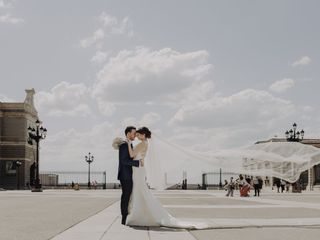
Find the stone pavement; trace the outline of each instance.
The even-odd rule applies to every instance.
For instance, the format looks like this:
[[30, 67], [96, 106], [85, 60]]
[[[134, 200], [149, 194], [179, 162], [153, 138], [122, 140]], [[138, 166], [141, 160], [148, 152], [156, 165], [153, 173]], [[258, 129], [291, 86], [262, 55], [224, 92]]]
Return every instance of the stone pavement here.
[[[1, 239], [22, 239], [83, 240], [128, 239], [135, 240], [154, 239], [197, 240], [214, 239], [288, 239], [319, 239], [320, 233], [320, 192], [305, 192], [301, 194], [289, 193], [280, 194], [269, 191], [264, 191], [261, 197], [240, 198], [238, 194], [233, 198], [227, 198], [224, 191], [182, 191], [184, 190], [153, 192], [172, 215], [179, 218], [197, 218], [214, 223], [214, 228], [205, 230], [181, 230], [165, 228], [134, 228], [121, 225], [120, 220], [119, 198], [120, 190], [94, 191], [86, 191], [82, 190], [78, 192], [72, 191], [46, 191], [39, 196], [49, 202], [51, 198], [58, 202], [67, 198], [84, 199], [88, 202], [104, 200], [105, 206], [103, 210], [95, 208], [91, 209], [91, 214], [78, 214], [77, 221], [64, 223], [63, 218], [67, 218], [72, 211], [66, 212], [62, 208], [59, 214], [64, 217], [57, 218], [52, 212], [51, 216], [59, 227], [59, 231], [51, 225], [45, 226], [47, 230], [51, 230], [49, 234], [40, 238], [28, 238], [27, 234], [24, 238], [0, 238]], [[5, 195], [23, 194], [18, 192], [0, 193], [0, 199]], [[2, 235], [2, 228], [0, 228], [1, 236], [9, 236], [8, 232]], [[42, 217], [42, 224], [47, 225], [46, 220]], [[23, 193], [28, 197], [32, 193]], [[32, 199], [38, 199], [34, 195]], [[83, 204], [81, 208], [87, 208]]]
[[30, 191], [0, 191], [0, 240], [41, 240], [48, 239], [58, 234], [68, 228], [90, 217], [103, 210], [118, 200], [118, 193], [102, 191], [92, 192], [88, 191], [46, 190], [41, 193], [33, 193]]

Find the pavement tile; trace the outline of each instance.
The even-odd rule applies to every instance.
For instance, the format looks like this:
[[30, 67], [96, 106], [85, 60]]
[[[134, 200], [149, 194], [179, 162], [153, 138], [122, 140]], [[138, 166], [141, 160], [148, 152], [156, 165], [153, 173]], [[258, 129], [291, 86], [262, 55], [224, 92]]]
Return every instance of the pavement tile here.
[[117, 220], [119, 214], [116, 208], [119, 208], [119, 203], [117, 202], [108, 208], [89, 218], [70, 228], [53, 238], [51, 240], [69, 240], [73, 239], [80, 240], [86, 240], [90, 239], [91, 240], [100, 239], [108, 228]]
[[150, 229], [149, 233], [150, 235], [150, 239], [153, 240], [196, 240], [193, 235], [191, 235], [188, 231], [184, 230], [179, 230], [181, 231], [167, 229], [161, 228], [157, 228], [159, 229]]

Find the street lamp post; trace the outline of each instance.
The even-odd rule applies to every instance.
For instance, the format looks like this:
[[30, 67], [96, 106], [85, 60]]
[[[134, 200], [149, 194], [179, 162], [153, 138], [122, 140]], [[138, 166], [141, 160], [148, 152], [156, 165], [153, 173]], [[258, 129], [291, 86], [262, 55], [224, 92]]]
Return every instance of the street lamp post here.
[[88, 156], [85, 156], [85, 160], [88, 164], [88, 186], [89, 190], [91, 188], [90, 175], [90, 164], [93, 162], [94, 158], [94, 157], [89, 151]]
[[292, 142], [299, 142], [303, 140], [304, 136], [305, 133], [303, 129], [301, 131], [297, 131], [297, 124], [295, 123], [291, 126], [293, 126], [293, 128], [289, 130], [288, 129], [285, 133], [287, 141]]
[[104, 171], [103, 174], [104, 183], [103, 184], [103, 189], [106, 189], [106, 171]]
[[[297, 131], [297, 124], [295, 123], [292, 125], [293, 129], [288, 130], [285, 132], [286, 138], [288, 142], [299, 142], [303, 140], [304, 136], [305, 133], [303, 129], [301, 131]], [[293, 189], [291, 190], [293, 191], [298, 189], [300, 178], [299, 180], [295, 182], [292, 186]], [[311, 177], [311, 171], [309, 168], [308, 173], [308, 181], [310, 181]], [[307, 184], [309, 184], [311, 188], [311, 186], [310, 182]]]
[[220, 167], [219, 176], [219, 189], [222, 189], [222, 170]]
[[33, 187], [32, 192], [42, 192], [42, 187], [40, 183], [39, 172], [39, 146], [40, 140], [44, 139], [46, 138], [47, 130], [47, 129], [42, 126], [40, 120], [39, 122], [39, 118], [36, 122], [36, 129], [34, 128], [28, 127], [28, 136], [29, 134], [28, 143], [31, 145], [33, 145], [33, 141], [37, 142], [36, 143], [36, 152], [37, 150], [35, 165], [36, 175], [34, 189]]
[[16, 163], [17, 175], [17, 188], [19, 191], [20, 187], [20, 175], [19, 177], [20, 174], [20, 170], [19, 172], [20, 166], [23, 164], [21, 163], [23, 162], [19, 161], [14, 162]]

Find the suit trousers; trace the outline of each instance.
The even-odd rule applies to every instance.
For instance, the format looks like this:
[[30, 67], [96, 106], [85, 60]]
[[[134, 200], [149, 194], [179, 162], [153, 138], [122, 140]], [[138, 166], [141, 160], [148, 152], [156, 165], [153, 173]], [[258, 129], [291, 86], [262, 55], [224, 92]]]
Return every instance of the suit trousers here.
[[122, 187], [121, 204], [121, 214], [125, 219], [128, 214], [128, 207], [130, 198], [132, 191], [133, 185], [133, 181], [131, 180], [120, 180], [121, 185]]

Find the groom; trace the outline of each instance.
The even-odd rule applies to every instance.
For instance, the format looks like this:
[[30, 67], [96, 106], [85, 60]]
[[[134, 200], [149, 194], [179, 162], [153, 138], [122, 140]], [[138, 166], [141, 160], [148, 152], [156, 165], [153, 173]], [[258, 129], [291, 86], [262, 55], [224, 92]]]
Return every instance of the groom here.
[[124, 225], [126, 224], [126, 220], [128, 213], [128, 206], [133, 186], [132, 175], [132, 166], [139, 167], [141, 160], [133, 160], [130, 156], [128, 146], [133, 147], [131, 142], [135, 139], [136, 135], [136, 128], [132, 126], [128, 126], [125, 130], [126, 140], [126, 142], [122, 143], [119, 148], [119, 157], [118, 180], [121, 180], [120, 181], [122, 188], [121, 202], [121, 206], [122, 224]]

